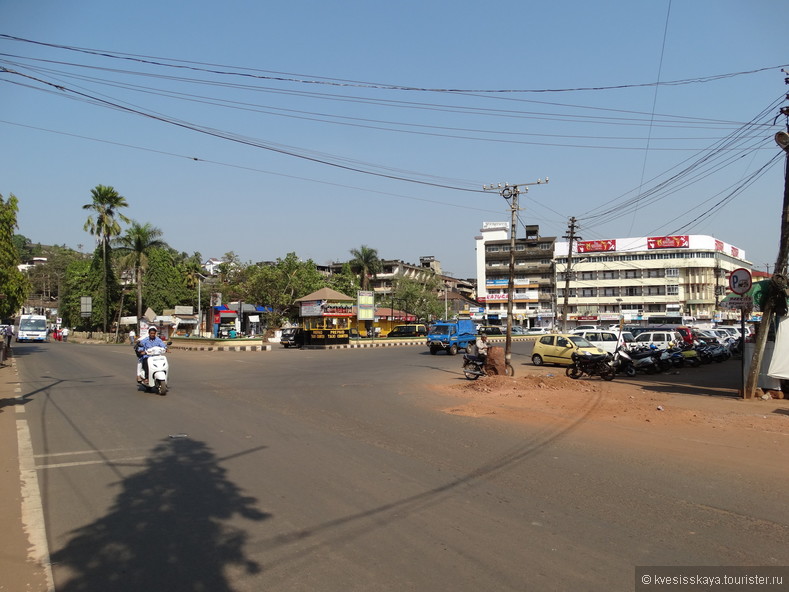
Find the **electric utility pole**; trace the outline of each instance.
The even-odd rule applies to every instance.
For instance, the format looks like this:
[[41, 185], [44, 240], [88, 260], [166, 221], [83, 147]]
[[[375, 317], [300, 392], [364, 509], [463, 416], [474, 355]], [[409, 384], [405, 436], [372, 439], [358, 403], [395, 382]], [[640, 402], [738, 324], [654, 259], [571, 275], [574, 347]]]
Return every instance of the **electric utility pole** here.
[[[789, 131], [781, 131], [775, 134], [775, 141], [787, 154], [786, 161], [784, 191], [779, 250], [774, 269], [774, 274], [770, 281], [770, 289], [762, 307], [762, 317], [754, 346], [754, 350], [744, 391], [743, 397], [748, 399], [753, 398], [758, 384], [758, 378], [760, 373], [763, 355], [775, 307], [775, 299], [780, 298], [786, 298], [786, 283], [787, 263], [789, 259]], [[787, 118], [787, 130], [789, 130], [789, 107], [783, 107], [779, 113]], [[784, 82], [789, 85], [789, 76]], [[789, 93], [786, 98], [789, 100]]]
[[569, 306], [568, 303], [570, 288], [571, 270], [573, 247], [573, 243], [583, 238], [576, 235], [577, 226], [575, 217], [571, 217], [568, 226], [568, 234], [562, 237], [568, 240], [568, 251], [567, 262], [565, 270], [565, 282], [561, 329], [562, 333], [567, 331], [567, 318]]
[[515, 259], [518, 204], [519, 193], [528, 193], [528, 186], [541, 184], [550, 182], [547, 176], [544, 181], [540, 179], [536, 182], [511, 185], [507, 183], [494, 185], [484, 185], [483, 190], [488, 191], [496, 190], [506, 200], [510, 202], [511, 216], [510, 240], [509, 275], [508, 281], [507, 324], [505, 348], [505, 363], [511, 366], [511, 346], [513, 311], [515, 287]]

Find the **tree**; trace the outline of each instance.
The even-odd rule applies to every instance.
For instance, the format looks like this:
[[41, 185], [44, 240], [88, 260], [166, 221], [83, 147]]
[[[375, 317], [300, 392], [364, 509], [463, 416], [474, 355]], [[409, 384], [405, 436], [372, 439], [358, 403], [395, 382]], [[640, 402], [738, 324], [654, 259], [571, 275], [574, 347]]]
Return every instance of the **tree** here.
[[64, 326], [74, 327], [83, 326], [89, 321], [81, 317], [81, 297], [93, 295], [88, 289], [91, 260], [84, 258], [71, 260], [66, 269], [63, 287], [59, 300], [59, 312], [63, 320]]
[[4, 320], [13, 316], [22, 306], [27, 298], [30, 289], [30, 285], [26, 276], [17, 267], [21, 262], [13, 240], [14, 232], [17, 226], [18, 199], [11, 193], [6, 202], [0, 194], [0, 291], [0, 319]]
[[319, 273], [313, 260], [300, 261], [295, 252], [291, 252], [283, 259], [277, 259], [275, 264], [259, 264], [247, 267], [245, 274], [245, 281], [236, 286], [239, 295], [244, 301], [253, 302], [273, 308], [271, 312], [264, 315], [269, 326], [278, 326], [284, 318], [296, 319], [297, 315], [295, 300], [326, 286], [326, 279]]
[[164, 248], [168, 245], [161, 239], [162, 231], [148, 223], [141, 225], [133, 220], [125, 234], [117, 238], [113, 242], [117, 249], [122, 255], [120, 262], [123, 269], [132, 270], [137, 290], [137, 318], [142, 317], [143, 273], [148, 265], [148, 257], [153, 248]]
[[94, 213], [88, 217], [83, 229], [97, 237], [102, 251], [104, 274], [104, 304], [105, 308], [104, 321], [104, 331], [106, 335], [109, 315], [109, 289], [108, 285], [110, 240], [121, 234], [121, 228], [118, 219], [128, 224], [130, 221], [126, 216], [119, 212], [120, 208], [128, 207], [126, 200], [111, 186], [98, 185], [91, 191], [92, 203], [83, 205], [83, 209], [90, 210]]
[[332, 275], [328, 278], [328, 287], [349, 296], [355, 296], [357, 292], [360, 288], [358, 279], [351, 269], [351, 265], [347, 262], [343, 264], [340, 272]]
[[349, 262], [351, 269], [360, 276], [361, 290], [369, 290], [370, 279], [375, 277], [382, 269], [382, 263], [378, 256], [377, 250], [363, 245], [358, 249], [351, 249], [350, 252], [353, 257]]
[[439, 318], [443, 311], [443, 305], [439, 300], [437, 296], [438, 291], [444, 287], [437, 277], [433, 276], [423, 282], [403, 277], [397, 280], [393, 291], [394, 308], [402, 308], [404, 312], [410, 313], [419, 319], [427, 321], [433, 318]]
[[177, 305], [186, 302], [190, 302], [190, 292], [187, 288], [187, 276], [178, 269], [172, 250], [165, 248], [152, 248], [148, 255], [148, 264], [144, 273], [143, 292], [143, 300], [147, 307], [160, 314], [165, 309], [173, 308]]

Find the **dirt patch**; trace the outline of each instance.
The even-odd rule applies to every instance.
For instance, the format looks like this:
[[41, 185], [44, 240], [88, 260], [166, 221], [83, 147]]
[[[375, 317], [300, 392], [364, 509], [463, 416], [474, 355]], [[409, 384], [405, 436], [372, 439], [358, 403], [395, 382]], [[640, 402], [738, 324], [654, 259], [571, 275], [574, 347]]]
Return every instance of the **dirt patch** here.
[[[490, 376], [471, 381], [459, 382], [444, 389], [445, 394], [453, 396], [458, 402], [444, 410], [449, 413], [473, 417], [493, 417], [508, 421], [539, 423], [562, 421], [583, 421], [631, 428], [658, 429], [689, 434], [711, 430], [730, 433], [746, 431], [777, 435], [789, 435], [789, 400], [743, 400], [737, 397], [736, 367], [717, 366], [661, 375], [637, 377], [633, 379], [616, 379], [609, 382], [596, 378], [571, 379], [565, 376], [563, 368], [534, 368], [524, 365], [516, 369], [517, 377]], [[727, 379], [724, 375], [726, 371], [733, 375]]]

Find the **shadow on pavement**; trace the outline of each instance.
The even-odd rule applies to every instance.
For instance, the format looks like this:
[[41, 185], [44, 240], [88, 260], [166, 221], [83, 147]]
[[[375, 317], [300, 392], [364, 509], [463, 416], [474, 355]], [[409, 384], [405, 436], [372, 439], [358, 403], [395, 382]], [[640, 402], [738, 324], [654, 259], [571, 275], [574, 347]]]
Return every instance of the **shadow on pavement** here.
[[70, 541], [51, 555], [58, 592], [96, 591], [191, 590], [230, 591], [234, 588], [225, 573], [231, 566], [249, 573], [259, 573], [262, 566], [245, 557], [246, 532], [227, 523], [236, 516], [257, 522], [271, 517], [255, 508], [256, 499], [243, 496], [239, 488], [226, 479], [226, 473], [211, 450], [204, 443], [184, 437], [171, 437], [154, 448], [143, 469], [120, 482], [122, 489], [109, 513], [95, 522], [72, 532]]

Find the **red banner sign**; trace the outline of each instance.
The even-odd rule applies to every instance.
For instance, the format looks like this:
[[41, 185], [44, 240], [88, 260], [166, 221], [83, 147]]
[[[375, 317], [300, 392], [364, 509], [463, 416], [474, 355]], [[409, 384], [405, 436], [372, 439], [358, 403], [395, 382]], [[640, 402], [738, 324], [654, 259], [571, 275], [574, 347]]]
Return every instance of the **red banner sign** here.
[[689, 248], [689, 236], [685, 235], [681, 235], [677, 236], [655, 237], [647, 237], [647, 249], [653, 249], [678, 248]]
[[577, 244], [577, 253], [583, 253], [611, 251], [616, 251], [616, 239], [606, 239], [608, 240], [584, 241], [579, 241]]

